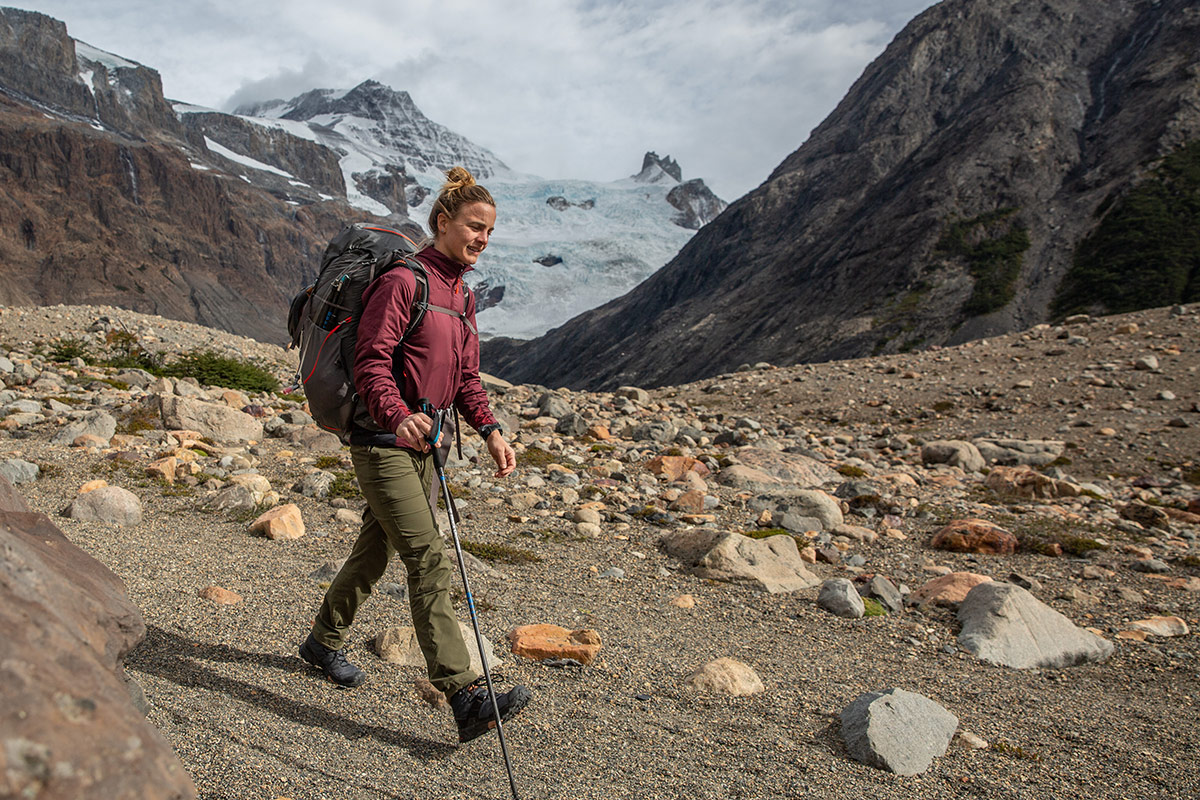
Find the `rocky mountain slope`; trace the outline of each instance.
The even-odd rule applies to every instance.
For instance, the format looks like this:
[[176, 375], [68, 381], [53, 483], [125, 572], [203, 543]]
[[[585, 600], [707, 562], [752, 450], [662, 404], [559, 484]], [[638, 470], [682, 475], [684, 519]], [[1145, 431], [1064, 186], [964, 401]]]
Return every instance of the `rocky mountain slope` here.
[[[462, 510], [476, 604], [505, 681], [530, 685], [534, 703], [506, 729], [521, 794], [549, 798], [920, 797], [1193, 797], [1200, 766], [1192, 732], [1200, 720], [1198, 604], [1200, 593], [1200, 304], [1100, 318], [1084, 317], [953, 347], [784, 368], [765, 364], [657, 390], [571, 391], [487, 381], [519, 455], [517, 473], [497, 482], [470, 434], [449, 478]], [[293, 365], [284, 351], [192, 325], [114, 308], [0, 308], [0, 469], [35, 513], [121, 578], [146, 622], [145, 639], [124, 658], [124, 669], [144, 690], [151, 721], [180, 756], [201, 797], [393, 798], [399, 786], [419, 785], [428, 796], [508, 796], [495, 741], [455, 749], [449, 715], [421, 698], [422, 665], [392, 646], [408, 624], [403, 569], [393, 564], [355, 624], [349, 655], [370, 674], [367, 685], [348, 692], [321, 680], [295, 653], [330, 577], [354, 540], [359, 504], [345, 449], [310, 423], [300, 404], [270, 393], [249, 394], [52, 357], [65, 352], [104, 356], [107, 331], [131, 332], [153, 350], [174, 353], [204, 346], [253, 356], [287, 376]], [[571, 650], [579, 665], [513, 653], [505, 634], [534, 622], [594, 631], [601, 646]], [[69, 790], [71, 769], [41, 773], [36, 740], [0, 748], [0, 791]], [[78, 681], [60, 691], [5, 695], [5, 705], [70, 733], [91, 696]], [[1020, 605], [1013, 647], [979, 632], [979, 602], [1000, 593]], [[855, 702], [891, 687], [897, 731], [884, 721], [869, 742], [852, 736]], [[96, 695], [96, 718], [110, 718], [109, 697]], [[1030, 638], [1043, 623], [1057, 632], [1050, 640]], [[13, 572], [0, 565], [0, 594]]]
[[[1200, 137], [1200, 72], [1194, 44], [1200, 37], [1200, 9], [1187, 0], [1140, 0], [1124, 3], [945, 0], [914, 19], [860, 77], [837, 108], [759, 188], [734, 203], [652, 278], [625, 295], [524, 346], [495, 341], [485, 348], [485, 365], [513, 380], [592, 388], [680, 382], [759, 360], [790, 364], [960, 342], [1046, 321], [1080, 244], [1120, 208], [1122, 199], [1164, 158]], [[1184, 218], [1162, 225], [1144, 213], [1128, 224], [1129, 272], [1099, 277], [1115, 285], [1168, 285], [1146, 303], [1161, 305], [1193, 298], [1200, 287], [1192, 256], [1182, 256], [1180, 280], [1158, 281], [1157, 271], [1176, 270], [1145, 239], [1195, 227]], [[1184, 197], [1200, 191], [1193, 178]]]
[[188, 133], [164, 98], [156, 71], [70, 39], [63, 23], [33, 12], [0, 8], [0, 222], [0, 302], [35, 305], [80, 300], [113, 304], [247, 334], [268, 341], [280, 341], [288, 300], [313, 270], [330, 235], [347, 219], [365, 216], [341, 199], [319, 195], [320, 188], [335, 188], [340, 175], [304, 142], [282, 141], [281, 148], [304, 152], [312, 167], [302, 174], [317, 187], [240, 162], [236, 153], [224, 155]]

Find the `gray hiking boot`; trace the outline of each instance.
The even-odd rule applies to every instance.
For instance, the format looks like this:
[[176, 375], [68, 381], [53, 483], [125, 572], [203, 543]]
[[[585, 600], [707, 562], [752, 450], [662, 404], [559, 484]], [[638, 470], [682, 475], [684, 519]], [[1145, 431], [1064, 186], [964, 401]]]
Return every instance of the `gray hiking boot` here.
[[341, 686], [349, 688], [356, 687], [365, 682], [366, 676], [364, 672], [346, 659], [343, 650], [333, 650], [326, 647], [316, 640], [311, 633], [299, 649], [299, 654], [307, 662], [321, 669], [329, 680]]
[[[460, 743], [467, 742], [480, 736], [496, 726], [495, 710], [484, 679], [480, 678], [474, 682], [453, 694], [449, 700], [458, 728]], [[506, 722], [522, 710], [532, 697], [527, 687], [517, 685], [507, 692], [497, 694], [496, 701], [502, 721]]]

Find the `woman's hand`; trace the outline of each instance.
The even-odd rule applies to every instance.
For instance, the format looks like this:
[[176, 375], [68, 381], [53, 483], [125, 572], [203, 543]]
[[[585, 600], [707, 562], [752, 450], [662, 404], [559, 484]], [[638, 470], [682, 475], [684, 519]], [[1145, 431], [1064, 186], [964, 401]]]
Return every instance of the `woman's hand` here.
[[[427, 437], [433, 426], [433, 421], [429, 416], [421, 412], [416, 412], [404, 418], [394, 433], [414, 448], [419, 448], [421, 452], [429, 452], [430, 446]], [[442, 431], [439, 432], [435, 446], [440, 442]]]
[[487, 448], [498, 468], [495, 477], [502, 478], [512, 473], [516, 466], [516, 458], [514, 450], [505, 440], [498, 429], [490, 433], [486, 441]]

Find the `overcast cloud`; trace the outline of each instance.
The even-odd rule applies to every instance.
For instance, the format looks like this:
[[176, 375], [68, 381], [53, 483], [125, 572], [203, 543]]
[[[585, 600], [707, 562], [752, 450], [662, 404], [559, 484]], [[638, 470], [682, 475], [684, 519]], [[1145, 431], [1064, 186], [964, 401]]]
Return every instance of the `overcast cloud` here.
[[12, 4], [63, 19], [71, 36], [159, 70], [169, 98], [231, 111], [240, 102], [291, 97], [313, 88], [348, 88], [370, 77], [409, 93], [427, 116], [489, 149], [512, 168], [550, 178], [616, 179], [636, 172], [647, 149], [676, 158], [686, 178], [701, 177], [723, 198], [733, 200], [759, 184], [826, 117], [864, 68], [911, 18], [932, 4], [932, 0], [741, 0], [732, 3], [715, 0], [362, 0], [351, 5], [318, 0], [252, 3], [242, 0], [36, 0]]

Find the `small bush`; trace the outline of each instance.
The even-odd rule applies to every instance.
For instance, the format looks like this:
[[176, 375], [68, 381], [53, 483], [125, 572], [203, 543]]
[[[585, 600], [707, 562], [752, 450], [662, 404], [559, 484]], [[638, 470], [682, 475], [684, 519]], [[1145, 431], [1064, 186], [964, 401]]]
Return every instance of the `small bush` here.
[[1012, 757], [1025, 760], [1037, 761], [1041, 761], [1042, 757], [1036, 753], [1026, 750], [1018, 745], [1013, 745], [1003, 741], [996, 741], [990, 745], [990, 749], [995, 752]]
[[886, 610], [882, 604], [873, 598], [863, 597], [864, 609], [864, 617], [878, 617], [886, 615]]
[[363, 497], [355, 476], [352, 471], [335, 473], [335, 479], [329, 489], [329, 497], [341, 497], [347, 499], [359, 499]]
[[319, 469], [326, 470], [333, 468], [340, 468], [343, 460], [338, 456], [328, 455], [324, 455], [318, 457], [315, 461], [314, 466]]
[[868, 473], [862, 468], [855, 465], [843, 464], [837, 467], [836, 471], [843, 476], [854, 478], [859, 478], [866, 477]]
[[87, 363], [91, 357], [85, 342], [76, 338], [61, 340], [53, 346], [49, 355], [50, 360], [57, 362], [69, 362], [76, 358], [81, 358]]
[[176, 361], [162, 367], [162, 374], [178, 378], [191, 377], [204, 384], [250, 392], [272, 392], [279, 388], [279, 381], [267, 370], [255, 364], [240, 360], [221, 356], [212, 351], [193, 351], [183, 355]]
[[530, 551], [498, 543], [487, 543], [463, 540], [461, 544], [463, 550], [482, 560], [491, 562], [498, 561], [510, 563], [530, 563], [543, 561], [540, 556]]
[[142, 431], [157, 429], [161, 420], [158, 414], [150, 408], [145, 406], [136, 406], [131, 410], [118, 417], [116, 429], [119, 434], [134, 435]]

